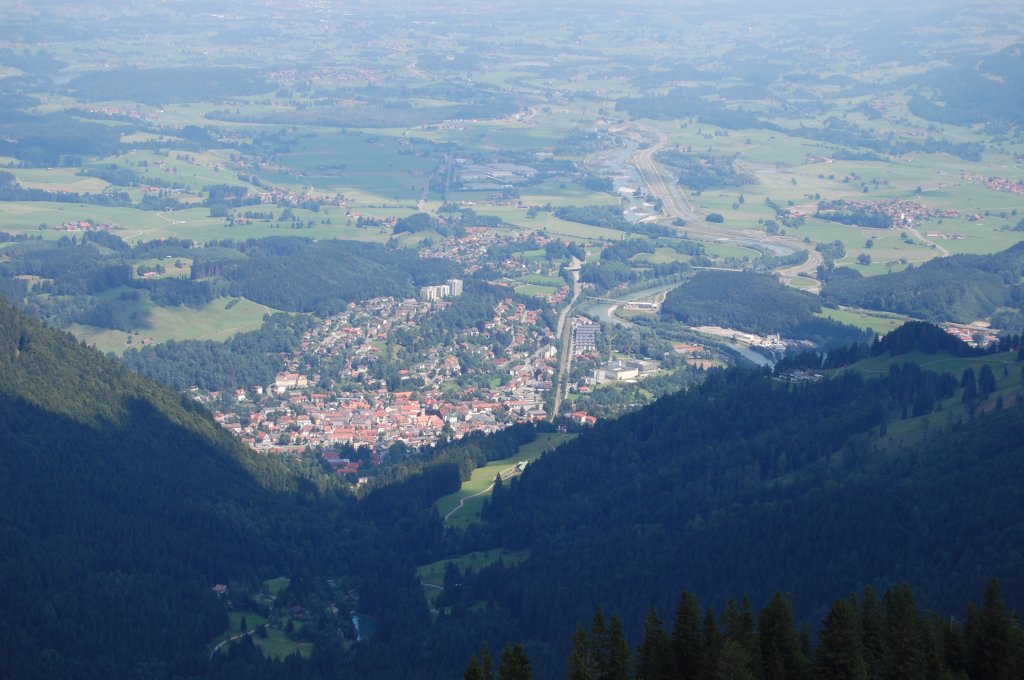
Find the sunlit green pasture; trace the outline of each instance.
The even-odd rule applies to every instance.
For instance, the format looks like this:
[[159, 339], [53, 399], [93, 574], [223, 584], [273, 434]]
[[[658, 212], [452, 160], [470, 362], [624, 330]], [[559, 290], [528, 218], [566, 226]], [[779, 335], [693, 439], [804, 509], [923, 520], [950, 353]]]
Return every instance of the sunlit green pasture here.
[[101, 193], [110, 185], [105, 181], [98, 178], [79, 175], [76, 168], [59, 168], [37, 169], [19, 168], [13, 173], [23, 187], [59, 192], [94, 193]]
[[[282, 660], [297, 651], [303, 658], [309, 658], [313, 649], [314, 643], [293, 641], [286, 633], [278, 628], [268, 627], [266, 639], [257, 634], [252, 636], [252, 640], [261, 651], [264, 657]], [[296, 627], [303, 626], [302, 622], [294, 622]]]
[[295, 171], [296, 175], [290, 178], [291, 183], [305, 184], [319, 190], [340, 193], [355, 197], [361, 202], [376, 202], [394, 200], [415, 200], [420, 196], [437, 164], [436, 160], [430, 157], [431, 145], [415, 144], [410, 140], [366, 131], [347, 132], [334, 129], [316, 129], [312, 132], [301, 135], [289, 144], [289, 151], [280, 155], [281, 164]]
[[528, 216], [525, 209], [506, 206], [489, 206], [478, 210], [482, 213], [497, 215], [507, 222], [532, 231], [544, 231], [550, 236], [563, 238], [567, 240], [582, 242], [602, 239], [616, 241], [622, 238], [627, 232], [562, 220], [554, 216], [552, 212], [542, 211], [532, 217]]
[[452, 557], [417, 567], [417, 576], [423, 587], [423, 591], [431, 608], [435, 607], [436, 600], [443, 591], [444, 575], [448, 564], [453, 563], [458, 567], [461, 573], [465, 573], [469, 568], [478, 571], [499, 561], [506, 565], [512, 565], [526, 560], [529, 556], [529, 550], [512, 551], [504, 548], [496, 548], [488, 550], [469, 553]]
[[[151, 307], [150, 312], [150, 325], [131, 334], [121, 330], [103, 329], [75, 324], [68, 329], [77, 337], [105, 352], [122, 353], [131, 347], [142, 348], [142, 338], [150, 338], [154, 343], [187, 339], [223, 341], [238, 333], [259, 329], [264, 315], [278, 311], [242, 298], [219, 298], [199, 309], [184, 306], [176, 307]], [[238, 301], [228, 309], [231, 300]], [[126, 342], [130, 336], [132, 343]]]
[[550, 286], [543, 286], [531, 284], [523, 284], [515, 286], [515, 292], [520, 295], [524, 295], [534, 297], [548, 297], [558, 291], [558, 288]]
[[910, 319], [894, 314], [848, 308], [837, 309], [829, 308], [823, 308], [817, 315], [824, 318], [829, 318], [838, 322], [859, 328], [873, 330], [878, 334], [883, 335], [897, 328]]
[[[445, 520], [446, 525], [456, 527], [465, 526], [479, 520], [479, 515], [485, 498], [489, 496], [486, 492], [498, 474], [510, 471], [519, 461], [532, 461], [544, 453], [575, 437], [575, 434], [563, 434], [546, 433], [538, 435], [534, 441], [522, 446], [515, 455], [506, 459], [491, 462], [473, 471], [469, 480], [464, 481], [459, 491], [442, 497], [435, 502], [435, 506], [442, 517], [451, 516]], [[462, 508], [458, 507], [460, 502], [463, 502]]]
[[[68, 234], [51, 228], [63, 223], [88, 220], [116, 225], [114, 233], [126, 241], [134, 242], [173, 237], [204, 242], [231, 238], [236, 240], [288, 235], [322, 239], [331, 238], [384, 242], [391, 236], [390, 228], [369, 227], [357, 228], [355, 219], [347, 218], [341, 208], [331, 207], [316, 212], [295, 208], [292, 213], [301, 221], [301, 228], [294, 229], [291, 222], [253, 220], [248, 224], [229, 227], [223, 218], [210, 217], [208, 208], [194, 208], [169, 212], [142, 211], [134, 208], [113, 208], [91, 205], [42, 202], [0, 202], [0, 230], [38, 235], [51, 240]], [[402, 210], [368, 208], [359, 212], [373, 216], [403, 216], [415, 212], [414, 208]], [[280, 215], [282, 209], [272, 206], [255, 206], [236, 210], [238, 216], [250, 209]], [[41, 223], [50, 228], [40, 230]], [[323, 223], [329, 219], [331, 224]]]
[[437, 586], [443, 586], [445, 569], [448, 563], [454, 563], [463, 572], [470, 568], [478, 571], [482, 568], [494, 563], [500, 559], [506, 564], [510, 564], [524, 560], [528, 555], [528, 551], [513, 551], [500, 548], [482, 551], [478, 551], [440, 560], [436, 562], [417, 567], [417, 575], [422, 583]]
[[[187, 258], [147, 258], [132, 261], [132, 272], [133, 278], [142, 278], [138, 273], [139, 268], [143, 268], [143, 271], [149, 270], [153, 272], [148, 278], [190, 278], [191, 274], [191, 270], [192, 260]], [[160, 274], [155, 271], [158, 266], [164, 268], [164, 273]], [[177, 262], [181, 267], [175, 266]]]
[[[949, 373], [958, 379], [967, 368], [972, 368], [977, 376], [983, 365], [989, 365], [996, 377], [1000, 389], [1006, 386], [1019, 384], [1021, 376], [1019, 371], [1010, 371], [1009, 369], [1018, 366], [1015, 353], [1009, 352], [972, 357], [955, 357], [943, 352], [928, 354], [918, 351], [914, 351], [894, 357], [886, 355], [865, 359], [844, 370], [851, 370], [867, 376], [887, 374], [890, 366], [894, 361], [898, 363], [915, 362], [923, 369], [939, 373]], [[1004, 377], [1004, 367], [1008, 369]]]
[[656, 264], [664, 264], [674, 262], [688, 262], [692, 258], [671, 248], [663, 247], [655, 248], [655, 253], [639, 253], [631, 258], [631, 261], [639, 262], [641, 261]]

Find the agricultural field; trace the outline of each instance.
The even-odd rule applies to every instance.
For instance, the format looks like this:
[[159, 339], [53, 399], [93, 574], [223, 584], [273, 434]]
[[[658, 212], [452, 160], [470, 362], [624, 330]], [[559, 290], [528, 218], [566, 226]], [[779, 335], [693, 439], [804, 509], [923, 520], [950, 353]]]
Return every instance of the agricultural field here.
[[[311, 35], [302, 12], [267, 19], [256, 6], [194, 24], [186, 50], [166, 28], [169, 9], [139, 10], [133, 27], [68, 6], [33, 61], [16, 46], [0, 62], [0, 84], [25, 81], [9, 123], [0, 124], [0, 180], [0, 233], [56, 241], [83, 238], [83, 229], [104, 229], [132, 244], [176, 238], [200, 245], [285, 237], [365, 241], [447, 258], [457, 246], [446, 217], [471, 208], [488, 226], [487, 238], [514, 241], [526, 235], [583, 245], [596, 266], [601, 249], [625, 239], [650, 239], [654, 247], [584, 281], [608, 291], [689, 275], [692, 257], [665, 247], [664, 237], [688, 234], [705, 248], [699, 266], [782, 271], [785, 284], [815, 293], [834, 267], [873, 277], [902, 271], [943, 256], [1003, 252], [1024, 236], [1024, 138], [1019, 114], [984, 92], [1001, 74], [945, 79], [958, 62], [908, 39], [897, 59], [871, 39], [873, 18], [858, 15], [850, 35], [836, 28], [851, 18], [824, 7], [791, 20], [769, 13], [744, 26], [688, 8], [645, 7], [634, 16], [603, 6], [585, 36], [566, 23], [510, 17], [509, 33], [496, 34], [486, 19], [468, 13], [439, 22], [377, 6], [358, 21], [326, 18]], [[187, 337], [219, 339], [252, 326], [261, 310], [243, 304], [229, 311], [217, 303], [203, 309], [155, 308], [149, 329], [114, 330], [73, 324], [74, 333], [107, 351], [122, 352], [131, 343]], [[963, 18], [970, 26], [935, 24], [932, 36], [982, 65], [1008, 57], [1019, 40], [1020, 10], [1008, 6]], [[522, 296], [542, 300], [561, 289], [561, 279], [529, 274], [546, 254], [533, 249], [514, 255], [525, 266], [499, 273]], [[595, 220], [599, 226], [557, 218], [556, 209], [621, 209], [624, 220]], [[438, 219], [437, 229], [395, 233], [395, 222], [422, 211]], [[765, 256], [790, 257], [806, 250], [809, 264], [792, 271]], [[822, 215], [818, 206], [836, 200], [855, 206], [851, 215]], [[830, 311], [829, 318], [862, 327], [876, 319]], [[881, 210], [895, 220], [891, 228], [864, 224]], [[492, 169], [471, 181], [459, 175], [468, 165]], [[11, 11], [27, 18], [38, 10], [18, 1]], [[156, 277], [190, 276], [189, 265]], [[274, 41], [252, 40], [273, 25]], [[237, 45], [228, 35], [250, 36]]]

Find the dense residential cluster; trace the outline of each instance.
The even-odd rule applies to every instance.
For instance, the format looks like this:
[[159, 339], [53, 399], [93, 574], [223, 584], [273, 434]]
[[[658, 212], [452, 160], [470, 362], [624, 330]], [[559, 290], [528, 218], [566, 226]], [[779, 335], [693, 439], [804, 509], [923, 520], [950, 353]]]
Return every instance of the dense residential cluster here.
[[1024, 182], [1012, 180], [1004, 177], [994, 176], [989, 177], [965, 171], [961, 171], [961, 178], [968, 181], [974, 182], [983, 183], [989, 188], [998, 191], [1002, 191], [1021, 194], [1024, 194]]
[[[816, 206], [815, 216], [828, 220], [861, 226], [886, 226], [894, 228], [913, 227], [933, 219], [952, 219], [961, 216], [958, 211], [951, 209], [939, 209], [930, 207], [917, 202], [901, 199], [892, 199], [870, 202], [860, 202], [844, 200], [825, 201]], [[800, 214], [791, 210], [791, 215]]]
[[[442, 438], [458, 438], [473, 432], [493, 432], [512, 423], [546, 418], [545, 400], [556, 371], [556, 352], [552, 331], [540, 322], [539, 313], [509, 299], [498, 302], [492, 319], [482, 331], [474, 328], [461, 332], [451, 344], [436, 344], [408, 355], [395, 346], [395, 334], [402, 331], [414, 334], [425, 319], [452, 304], [444, 300], [433, 302], [385, 297], [351, 305], [342, 313], [328, 318], [304, 336], [299, 350], [287, 359], [288, 368], [270, 385], [237, 390], [234, 395], [202, 394], [197, 397], [218, 406], [214, 418], [255, 450], [271, 453], [300, 453], [308, 447], [369, 447], [371, 460], [379, 462], [386, 450], [398, 442], [411, 446], [431, 445]], [[358, 473], [360, 463], [336, 456], [324, 455], [342, 474]], [[494, 347], [494, 340], [509, 341], [505, 347]]]

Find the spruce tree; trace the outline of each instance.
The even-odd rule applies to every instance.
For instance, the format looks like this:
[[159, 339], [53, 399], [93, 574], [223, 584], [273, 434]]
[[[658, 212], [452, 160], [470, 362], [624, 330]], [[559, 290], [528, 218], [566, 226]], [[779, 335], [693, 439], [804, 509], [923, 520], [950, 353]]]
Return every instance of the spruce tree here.
[[481, 649], [480, 658], [480, 664], [483, 680], [494, 680], [493, 663], [488, 644], [484, 642]]
[[464, 673], [464, 680], [484, 680], [483, 672], [480, 665], [478, 658], [474, 656], [471, 660]]
[[874, 590], [868, 585], [865, 590], [862, 604], [860, 610], [860, 619], [861, 635], [864, 659], [869, 678], [880, 678], [884, 661], [885, 649], [884, 615], [883, 610]]
[[867, 680], [868, 676], [864, 659], [860, 628], [857, 612], [848, 600], [843, 599], [836, 602], [826, 617], [814, 663], [814, 675], [817, 680]]
[[1022, 655], [1020, 627], [1014, 625], [1014, 620], [1005, 608], [997, 581], [993, 580], [985, 588], [983, 605], [980, 610], [973, 610], [967, 620], [965, 627], [965, 637], [968, 671], [971, 678], [987, 678], [998, 680], [1020, 677], [1017, 673], [1024, 669], [1024, 659]]
[[717, 676], [717, 661], [723, 642], [723, 636], [715, 619], [713, 610], [709, 607], [706, 612], [702, 628], [702, 635], [704, 642], [704, 649], [702, 657], [701, 680], [714, 680]]
[[674, 656], [671, 638], [663, 627], [662, 622], [655, 609], [651, 608], [645, 620], [644, 627], [644, 638], [638, 651], [636, 675], [637, 680], [671, 680], [675, 677], [674, 664]]
[[902, 585], [888, 589], [883, 598], [885, 613], [885, 655], [883, 665], [883, 680], [925, 680], [925, 670], [921, 626], [913, 596], [908, 586]]
[[716, 660], [715, 673], [714, 677], [720, 680], [758, 680], [758, 675], [753, 669], [753, 661], [747, 649], [735, 639], [727, 638], [724, 642]]
[[981, 399], [986, 399], [996, 390], [997, 386], [995, 375], [991, 368], [988, 364], [984, 364], [980, 370], [978, 378], [978, 389]]
[[961, 384], [964, 390], [962, 397], [962, 401], [966, 406], [969, 412], [973, 414], [975, 409], [978, 396], [978, 391], [974, 371], [970, 368], [966, 368], [962, 375]]
[[496, 680], [530, 680], [532, 673], [531, 665], [521, 645], [517, 644], [512, 647], [506, 646], [503, 652], [501, 662]]
[[609, 632], [609, 654], [605, 673], [599, 676], [603, 680], [631, 680], [632, 657], [628, 643], [626, 639], [622, 625], [617, 615], [613, 614], [611, 620]]
[[755, 621], [748, 596], [744, 596], [741, 606], [737, 607], [735, 600], [731, 598], [727, 601], [726, 608], [722, 618], [725, 629], [726, 638], [733, 640], [741, 645], [746, 652], [746, 656], [749, 660], [751, 669], [757, 674], [760, 670], [761, 665], [760, 658], [760, 651], [755, 629]]
[[611, 654], [611, 640], [601, 611], [599, 607], [595, 609], [592, 621], [590, 633], [590, 649], [591, 663], [597, 669], [597, 677], [604, 677], [607, 671]]
[[586, 633], [582, 626], [578, 625], [573, 640], [572, 651], [569, 660], [569, 666], [567, 676], [568, 680], [596, 680], [595, 670]]
[[699, 606], [695, 596], [687, 592], [683, 592], [676, 610], [672, 639], [677, 675], [682, 680], [694, 680], [700, 676], [703, 647]]
[[759, 623], [759, 636], [762, 669], [764, 680], [798, 680], [809, 676], [809, 664], [802, 651], [800, 640], [793, 621], [790, 603], [780, 593], [776, 593], [772, 600], [761, 612]]

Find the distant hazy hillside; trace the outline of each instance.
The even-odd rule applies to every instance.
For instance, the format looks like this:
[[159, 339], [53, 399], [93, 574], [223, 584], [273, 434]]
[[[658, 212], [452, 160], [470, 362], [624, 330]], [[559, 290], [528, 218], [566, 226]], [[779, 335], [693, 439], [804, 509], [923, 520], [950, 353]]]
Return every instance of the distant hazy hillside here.
[[1020, 284], [1024, 271], [1024, 241], [1006, 250], [992, 255], [958, 255], [932, 260], [920, 266], [894, 273], [866, 278], [849, 268], [840, 269], [824, 288], [821, 296], [829, 302], [900, 313], [927, 320], [967, 322], [996, 316], [996, 326], [1018, 330], [1022, 327], [1021, 309], [1024, 304], [1024, 287]]
[[852, 327], [814, 316], [822, 309], [821, 297], [783, 285], [773, 275], [744, 272], [706, 270], [699, 273], [668, 293], [661, 310], [663, 318], [676, 320], [691, 326], [710, 325], [727, 327], [764, 335], [779, 333], [789, 338], [806, 339], [825, 345], [840, 344], [864, 339], [863, 333]]
[[701, 271], [689, 281], [669, 292], [662, 307], [662, 314], [692, 326], [717, 325], [763, 334], [786, 332], [802, 323], [809, 321], [814, 313], [820, 310], [820, 299], [816, 296], [781, 285], [774, 276], [742, 272], [714, 271]]

